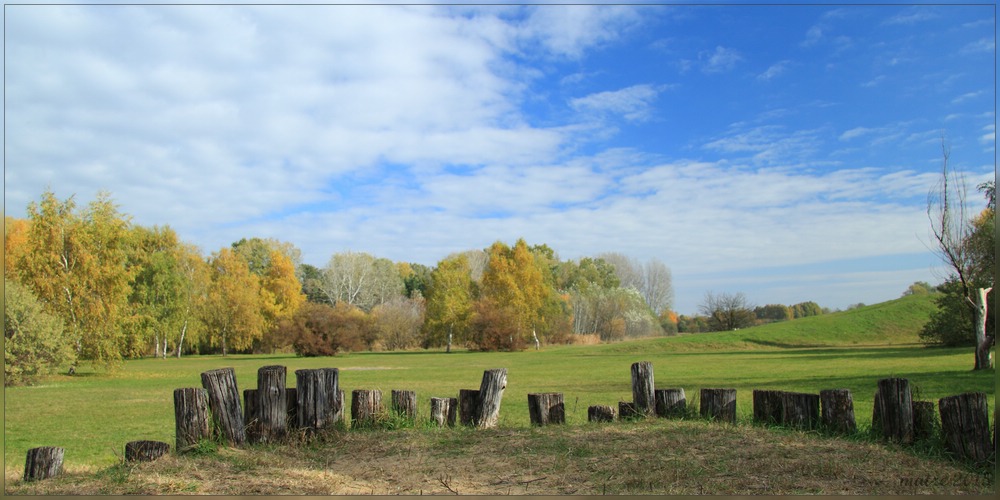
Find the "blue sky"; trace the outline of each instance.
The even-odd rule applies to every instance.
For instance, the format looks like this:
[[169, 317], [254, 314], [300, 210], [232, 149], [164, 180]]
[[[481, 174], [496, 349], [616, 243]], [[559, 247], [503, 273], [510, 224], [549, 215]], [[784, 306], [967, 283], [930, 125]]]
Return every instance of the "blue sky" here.
[[[971, 185], [995, 177], [995, 5], [905, 5], [894, 6], [640, 6], [5, 6], [5, 214], [21, 217], [46, 188], [84, 204], [104, 188], [139, 225], [169, 225], [207, 254], [246, 236], [273, 237], [297, 245], [305, 262], [322, 267], [336, 251], [363, 251], [391, 259], [433, 265], [450, 253], [518, 239], [548, 244], [565, 260], [617, 251], [642, 260], [659, 259], [672, 269], [678, 312], [695, 313], [706, 292], [743, 292], [756, 304], [814, 301], [831, 309], [897, 298], [914, 281], [940, 282], [946, 272], [931, 252], [925, 201], [940, 172], [942, 136], [951, 146], [951, 165], [965, 172]], [[973, 187], [969, 197], [973, 210], [983, 206]]]

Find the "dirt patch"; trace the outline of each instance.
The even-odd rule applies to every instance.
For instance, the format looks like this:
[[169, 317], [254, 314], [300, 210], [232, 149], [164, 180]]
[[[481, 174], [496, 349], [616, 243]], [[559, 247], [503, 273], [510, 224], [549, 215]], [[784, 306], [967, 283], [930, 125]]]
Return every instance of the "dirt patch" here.
[[915, 494], [989, 494], [995, 478], [946, 459], [928, 459], [897, 448], [802, 433], [774, 431], [756, 427], [734, 427], [695, 421], [658, 421], [634, 423], [478, 431], [464, 428], [334, 432], [298, 446], [261, 446], [244, 450], [224, 449], [203, 457], [167, 457], [152, 463], [116, 466], [102, 471], [72, 472], [52, 480], [26, 484], [8, 477], [7, 494], [208, 494], [231, 495], [282, 494], [328, 495], [333, 494], [484, 494], [488, 495], [703, 494], [745, 495], [822, 494], [908, 495]]

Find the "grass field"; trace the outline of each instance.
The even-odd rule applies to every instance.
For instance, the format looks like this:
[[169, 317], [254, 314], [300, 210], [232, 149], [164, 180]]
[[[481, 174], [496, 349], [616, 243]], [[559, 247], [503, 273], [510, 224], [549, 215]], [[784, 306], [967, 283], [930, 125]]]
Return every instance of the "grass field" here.
[[752, 389], [775, 389], [815, 393], [826, 388], [846, 388], [852, 391], [859, 426], [869, 425], [876, 380], [890, 376], [909, 378], [917, 393], [915, 399], [936, 401], [940, 397], [972, 391], [987, 392], [992, 405], [995, 395], [995, 371], [972, 372], [973, 356], [970, 348], [948, 349], [921, 347], [915, 334], [934, 306], [929, 297], [914, 296], [850, 311], [733, 332], [688, 335], [592, 346], [548, 346], [539, 351], [496, 353], [423, 351], [383, 353], [355, 353], [329, 358], [300, 358], [290, 355], [209, 356], [128, 361], [122, 371], [112, 375], [82, 370], [74, 377], [54, 376], [37, 386], [5, 389], [5, 478], [16, 478], [23, 467], [25, 452], [31, 447], [49, 445], [66, 447], [66, 468], [102, 469], [119, 463], [125, 442], [147, 438], [174, 444], [172, 392], [175, 388], [200, 386], [200, 373], [213, 368], [234, 367], [240, 390], [255, 387], [258, 367], [277, 363], [288, 367], [288, 386], [295, 386], [294, 371], [301, 368], [339, 367], [341, 387], [349, 394], [352, 389], [416, 390], [422, 419], [428, 418], [430, 397], [456, 396], [460, 388], [478, 389], [483, 370], [500, 367], [508, 368], [508, 387], [504, 393], [500, 429], [528, 429], [527, 392], [564, 392], [569, 426], [585, 425], [588, 406], [630, 400], [630, 365], [637, 361], [653, 362], [656, 387], [684, 387], [690, 405], [696, 405], [699, 388], [736, 387], [739, 419], [750, 422]]

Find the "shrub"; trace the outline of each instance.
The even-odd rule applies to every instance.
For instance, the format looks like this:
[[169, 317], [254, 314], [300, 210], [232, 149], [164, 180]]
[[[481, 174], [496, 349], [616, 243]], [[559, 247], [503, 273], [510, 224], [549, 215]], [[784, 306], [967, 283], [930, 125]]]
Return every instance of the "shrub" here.
[[59, 318], [44, 311], [41, 303], [29, 289], [16, 282], [5, 279], [5, 306], [4, 310], [5, 328], [5, 386], [27, 384], [33, 384], [40, 376], [56, 372], [59, 366], [73, 360], [72, 342], [62, 322]]
[[280, 321], [278, 328], [281, 336], [292, 339], [292, 347], [299, 356], [332, 356], [341, 350], [352, 351], [363, 349], [363, 338], [368, 335], [373, 328], [370, 318], [362, 311], [346, 303], [341, 302], [334, 307], [325, 304], [309, 303], [303, 304], [293, 317]]

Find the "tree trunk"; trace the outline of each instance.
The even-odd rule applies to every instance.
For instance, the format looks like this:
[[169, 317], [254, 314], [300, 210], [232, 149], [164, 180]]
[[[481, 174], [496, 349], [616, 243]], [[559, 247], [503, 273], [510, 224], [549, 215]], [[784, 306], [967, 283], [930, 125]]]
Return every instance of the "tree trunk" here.
[[24, 481], [31, 481], [47, 479], [55, 477], [61, 473], [64, 455], [64, 448], [58, 447], [38, 447], [27, 450], [24, 477]]
[[755, 422], [767, 425], [777, 425], [781, 423], [783, 410], [783, 405], [782, 392], [773, 390], [753, 390], [753, 417]]
[[913, 418], [914, 440], [924, 440], [933, 437], [936, 421], [936, 417], [935, 406], [933, 402], [925, 401], [913, 401]]
[[417, 399], [415, 391], [391, 390], [391, 407], [393, 412], [411, 423], [415, 422], [417, 409]]
[[287, 370], [285, 366], [272, 365], [260, 367], [258, 371], [257, 392], [257, 406], [255, 416], [258, 422], [258, 439], [262, 442], [273, 442], [284, 438], [287, 433], [287, 407], [286, 378]]
[[186, 332], [188, 320], [185, 319], [177, 346], [176, 357], [180, 360], [182, 353], [182, 347]]
[[655, 402], [654, 377], [652, 363], [646, 361], [633, 363], [631, 366], [631, 372], [633, 401], [636, 411], [646, 416], [652, 416], [655, 412]]
[[565, 414], [564, 397], [562, 393], [528, 393], [528, 403], [529, 415], [531, 424], [542, 426], [552, 424], [561, 424], [565, 423]]
[[211, 434], [209, 420], [207, 392], [201, 388], [183, 388], [174, 390], [175, 430], [176, 440], [175, 449], [179, 454], [196, 446], [201, 439], [210, 438]]
[[686, 400], [685, 393], [683, 388], [672, 388], [668, 389], [654, 389], [655, 407], [656, 415], [663, 418], [676, 417], [680, 417], [684, 415], [686, 411]]
[[479, 390], [460, 389], [458, 400], [459, 408], [459, 417], [461, 425], [467, 426], [471, 426], [475, 425], [475, 417], [477, 409], [479, 405]]
[[453, 333], [452, 334], [453, 329], [453, 325], [449, 323], [449, 330], [447, 340], [446, 354], [451, 352]]
[[455, 426], [458, 403], [458, 398], [431, 398], [431, 420], [441, 427], [447, 426], [451, 427]]
[[128, 442], [125, 446], [125, 461], [138, 461], [143, 462], [156, 460], [169, 452], [169, 445], [165, 442], [145, 440]]
[[983, 463], [989, 459], [994, 450], [991, 444], [987, 398], [985, 393], [976, 392], [941, 398], [938, 405], [940, 413], [943, 435], [946, 449], [964, 459], [970, 460], [976, 463]]
[[245, 444], [246, 438], [243, 424], [244, 417], [241, 406], [239, 393], [233, 368], [224, 368], [201, 373], [203, 387], [207, 390], [209, 406], [216, 429], [225, 440], [232, 446], [239, 447]]
[[832, 389], [820, 391], [821, 408], [822, 412], [821, 419], [824, 427], [838, 433], [847, 434], [854, 433], [857, 429], [855, 420], [852, 395], [848, 389]]
[[987, 334], [986, 323], [987, 323], [988, 303], [987, 296], [993, 287], [976, 289], [975, 301], [973, 305], [973, 315], [975, 323], [976, 352], [974, 370], [982, 370], [991, 368], [990, 349], [993, 343], [993, 336]]
[[597, 405], [588, 407], [588, 422], [611, 422], [615, 420], [616, 413], [614, 408], [612, 406], [604, 405]]
[[499, 368], [485, 371], [483, 377], [479, 393], [479, 403], [475, 417], [475, 425], [482, 429], [497, 427], [502, 397], [507, 383], [507, 372], [506, 368]]
[[882, 436], [887, 440], [905, 444], [912, 443], [914, 435], [913, 430], [913, 408], [909, 383], [907, 379], [895, 378], [879, 379], [876, 406], [879, 417]]
[[352, 396], [351, 416], [352, 420], [351, 424], [352, 428], [371, 428], [376, 427], [379, 423], [383, 410], [380, 390], [353, 390]]
[[700, 413], [702, 417], [712, 420], [718, 420], [735, 424], [736, 420], [736, 389], [708, 389], [702, 388], [700, 394]]
[[820, 403], [820, 399], [819, 395], [814, 394], [787, 392], [782, 392], [782, 409], [781, 424], [787, 426], [808, 430], [815, 429], [819, 423]]
[[160, 338], [158, 334], [154, 334], [154, 358], [160, 358], [161, 353], [160, 348], [160, 344], [159, 342]]

